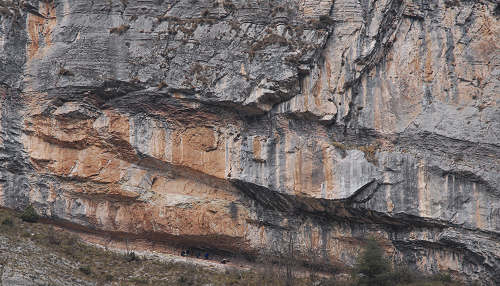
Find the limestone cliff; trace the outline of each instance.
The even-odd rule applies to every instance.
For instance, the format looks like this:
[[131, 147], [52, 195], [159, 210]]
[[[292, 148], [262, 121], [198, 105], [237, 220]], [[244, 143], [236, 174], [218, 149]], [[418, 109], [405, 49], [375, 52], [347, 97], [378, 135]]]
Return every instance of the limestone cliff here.
[[320, 0], [120, 0], [59, 0], [35, 1], [1, 0], [0, 5], [0, 206], [21, 209], [30, 203], [45, 217], [99, 232], [158, 241], [171, 245], [195, 246], [248, 255], [272, 255], [293, 243], [298, 261], [321, 257], [316, 263], [352, 265], [363, 239], [372, 234], [382, 239], [394, 262], [403, 261], [425, 272], [444, 270], [491, 285], [500, 283], [500, 157], [500, 7], [494, 0], [340, 0], [332, 1]]

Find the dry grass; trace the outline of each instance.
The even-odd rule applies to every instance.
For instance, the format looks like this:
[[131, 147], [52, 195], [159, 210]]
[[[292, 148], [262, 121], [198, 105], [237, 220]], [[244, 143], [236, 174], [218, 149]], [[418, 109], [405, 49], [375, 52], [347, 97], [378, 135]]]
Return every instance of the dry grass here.
[[[25, 246], [29, 240], [42, 248], [48, 257], [54, 255], [62, 260], [72, 262], [73, 267], [60, 270], [61, 275], [69, 275], [87, 281], [91, 281], [101, 285], [107, 285], [111, 282], [117, 282], [121, 285], [203, 285], [207, 283], [214, 285], [234, 285], [277, 286], [284, 285], [284, 282], [279, 280], [281, 276], [276, 273], [266, 273], [259, 271], [249, 271], [229, 270], [225, 272], [218, 272], [198, 266], [184, 263], [163, 262], [158, 260], [142, 258], [130, 260], [127, 255], [105, 250], [82, 242], [78, 237], [56, 229], [50, 225], [39, 223], [28, 223], [21, 220], [18, 213], [5, 209], [0, 209], [0, 237], [5, 236], [19, 247]], [[311, 285], [307, 279], [296, 279], [295, 285], [300, 286]], [[30, 256], [22, 258], [30, 261]], [[66, 262], [63, 267], [69, 267]]]
[[241, 23], [237, 20], [234, 19], [229, 21], [229, 24], [231, 28], [230, 30], [233, 31], [231, 30], [239, 31], [241, 28]]
[[[284, 286], [289, 281], [295, 286], [318, 285], [335, 285], [354, 286], [356, 282], [345, 280], [341, 281], [314, 276], [287, 279], [286, 274], [277, 264], [263, 264], [259, 266], [260, 270], [246, 271], [228, 268], [225, 272], [219, 272], [191, 264], [168, 262], [140, 257], [136, 259], [129, 259], [131, 255], [125, 255], [89, 245], [83, 242], [76, 236], [60, 230], [56, 230], [53, 226], [41, 223], [32, 223], [24, 222], [19, 218], [20, 214], [10, 210], [0, 208], [0, 238], [7, 238], [12, 249], [25, 247], [31, 243], [42, 249], [42, 254], [48, 257], [35, 257], [39, 260], [51, 260], [55, 258], [65, 262], [60, 264], [61, 268], [56, 270], [61, 276], [76, 278], [102, 285], [236, 285], [259, 286]], [[404, 283], [397, 284], [399, 286], [460, 286], [464, 284], [452, 281], [448, 275], [436, 275], [431, 277], [416, 276]], [[13, 262], [8, 259], [2, 259], [3, 252], [0, 256], [0, 267]], [[20, 258], [30, 262], [37, 259], [28, 255]], [[41, 255], [35, 253], [31, 255]]]
[[168, 84], [164, 81], [162, 81], [158, 84], [157, 88], [160, 90], [166, 87], [168, 87]]
[[362, 151], [365, 155], [365, 157], [369, 163], [370, 162], [376, 164], [377, 160], [376, 159], [376, 152], [378, 148], [378, 146], [374, 144], [370, 144], [370, 145], [359, 146], [358, 149], [358, 150]]
[[332, 141], [331, 144], [332, 145], [337, 148], [344, 151], [350, 149], [349, 147], [344, 144], [340, 142], [334, 141]]
[[266, 36], [265, 36], [262, 40], [258, 41], [252, 45], [249, 51], [249, 56], [250, 60], [254, 58], [256, 52], [264, 49], [268, 46], [275, 45], [273, 44], [277, 44], [280, 46], [285, 46], [290, 45], [290, 44], [286, 38], [282, 36], [275, 34], [270, 34]]
[[341, 142], [333, 141], [332, 140], [331, 145], [343, 151], [352, 150], [359, 150], [363, 152], [367, 161], [372, 163], [376, 165], [377, 164], [376, 153], [378, 149], [379, 151], [379, 147], [377, 144], [361, 145], [360, 146], [356, 145], [347, 145]]

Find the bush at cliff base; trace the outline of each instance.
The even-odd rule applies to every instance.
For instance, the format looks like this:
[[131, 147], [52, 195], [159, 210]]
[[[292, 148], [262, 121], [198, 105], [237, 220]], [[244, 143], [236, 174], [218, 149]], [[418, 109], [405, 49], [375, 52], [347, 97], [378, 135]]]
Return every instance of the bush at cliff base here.
[[390, 263], [384, 256], [384, 251], [374, 239], [370, 239], [358, 259], [358, 262], [354, 269], [354, 278], [358, 281], [357, 285], [368, 286], [386, 286], [392, 285], [392, 273]]
[[36, 211], [31, 204], [30, 206], [27, 206], [21, 215], [21, 219], [26, 222], [37, 222], [39, 218], [39, 216]]

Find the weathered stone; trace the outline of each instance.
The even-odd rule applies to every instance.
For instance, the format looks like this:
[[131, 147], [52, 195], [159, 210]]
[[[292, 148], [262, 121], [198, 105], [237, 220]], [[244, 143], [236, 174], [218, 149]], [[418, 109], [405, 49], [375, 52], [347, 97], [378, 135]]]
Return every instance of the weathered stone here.
[[498, 46], [500, 29], [494, 1], [400, 1], [392, 0], [366, 1], [232, 1], [85, 1], [79, 0], [29, 1], [39, 11], [25, 10], [17, 0], [0, 1], [0, 105], [0, 205], [19, 209], [31, 202], [42, 215], [108, 233], [118, 233], [180, 245], [211, 248], [250, 255], [271, 255], [289, 247], [291, 234], [298, 260], [309, 260], [313, 251], [323, 263], [352, 265], [364, 239], [371, 234], [380, 238], [394, 261], [407, 261], [411, 266], [427, 272], [443, 271], [488, 285], [499, 283], [500, 253], [500, 90]]

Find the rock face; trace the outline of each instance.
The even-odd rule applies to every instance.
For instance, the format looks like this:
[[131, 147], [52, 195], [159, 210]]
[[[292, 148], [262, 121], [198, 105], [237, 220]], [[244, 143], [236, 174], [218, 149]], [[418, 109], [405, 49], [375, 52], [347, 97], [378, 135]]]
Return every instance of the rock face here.
[[446, 271], [489, 285], [500, 283], [500, 155], [500, 6], [494, 1], [336, 0], [240, 1], [216, 0], [94, 1], [78, 0], [32, 1], [0, 0], [0, 102], [1, 106], [0, 161], [0, 206], [20, 209], [30, 203], [46, 217], [103, 232], [248, 255], [272, 255], [293, 245], [296, 259], [323, 264], [353, 264], [363, 240], [372, 235], [380, 239], [395, 262], [403, 261], [425, 272]]

